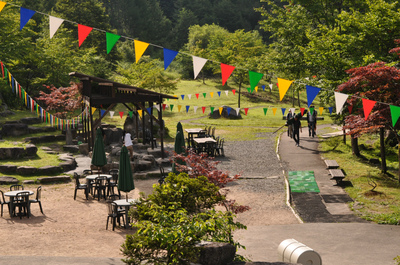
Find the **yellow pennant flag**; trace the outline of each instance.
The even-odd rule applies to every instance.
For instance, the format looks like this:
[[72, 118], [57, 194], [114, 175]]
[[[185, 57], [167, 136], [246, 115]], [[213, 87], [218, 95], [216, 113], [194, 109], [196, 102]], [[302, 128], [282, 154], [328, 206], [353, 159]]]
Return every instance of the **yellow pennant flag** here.
[[11, 81], [12, 83], [12, 77], [10, 72], [8, 72], [9, 78], [9, 82], [12, 87]]
[[98, 109], [94, 107], [92, 107], [92, 111], [91, 112], [93, 116], [94, 112]]
[[258, 86], [255, 86], [255, 91], [258, 92]]
[[0, 12], [1, 12], [6, 4], [6, 2], [0, 1]]
[[275, 116], [277, 109], [278, 108], [272, 108], [272, 109], [274, 116]]
[[283, 79], [279, 78], [277, 78], [278, 82], [279, 89], [280, 101], [282, 101], [283, 97], [284, 97], [293, 81]]
[[140, 118], [142, 118], [143, 112], [143, 110], [137, 110], [138, 114], [139, 114]]
[[27, 95], [26, 97], [27, 93], [25, 91], [24, 93], [24, 97], [25, 105], [27, 105]]
[[136, 63], [137, 63], [144, 53], [148, 47], [149, 45], [149, 43], [141, 42], [143, 41], [134, 40], [135, 48], [135, 53]]
[[[172, 95], [175, 97], [177, 97], [177, 95]], [[176, 101], [178, 99], [173, 99]]]
[[181, 107], [183, 106], [179, 105], [178, 106], [178, 112], [182, 111], [181, 110]]
[[319, 110], [321, 116], [323, 113], [324, 107], [319, 107]]
[[213, 99], [214, 92], [210, 92], [211, 99], [212, 97]]
[[223, 107], [219, 107], [219, 114], [222, 115]]

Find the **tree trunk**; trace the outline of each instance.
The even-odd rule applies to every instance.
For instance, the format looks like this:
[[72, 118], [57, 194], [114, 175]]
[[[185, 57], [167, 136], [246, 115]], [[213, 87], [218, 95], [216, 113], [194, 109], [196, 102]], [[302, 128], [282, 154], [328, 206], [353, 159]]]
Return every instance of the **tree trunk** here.
[[[343, 142], [346, 146], [346, 131], [347, 130], [343, 129]], [[345, 121], [343, 121], [343, 126], [345, 126]]]
[[238, 99], [238, 108], [240, 108], [240, 101], [241, 87], [241, 83], [239, 83]]
[[299, 109], [301, 107], [300, 96], [300, 90], [296, 91], [298, 92], [298, 103]]
[[385, 145], [384, 132], [384, 128], [380, 128], [380, 144], [381, 162], [381, 169], [383, 173], [387, 173], [386, 157], [385, 150]]
[[352, 136], [351, 137], [352, 153], [358, 157], [360, 156], [360, 153], [358, 143], [358, 138], [356, 138]]

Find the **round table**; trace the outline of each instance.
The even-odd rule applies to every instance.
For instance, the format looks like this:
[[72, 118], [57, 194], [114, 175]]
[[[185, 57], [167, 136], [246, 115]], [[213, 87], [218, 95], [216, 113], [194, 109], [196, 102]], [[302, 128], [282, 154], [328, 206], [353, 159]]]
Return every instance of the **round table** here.
[[[12, 218], [14, 215], [14, 209], [13, 205], [14, 199], [17, 195], [19, 193], [23, 192], [27, 192], [30, 194], [28, 195], [33, 195], [34, 193], [33, 191], [27, 190], [16, 190], [12, 191], [9, 191], [4, 193], [5, 196], [10, 197], [10, 204], [9, 213]], [[27, 213], [30, 215], [30, 212]], [[31, 210], [29, 209], [28, 209], [29, 211]]]
[[96, 178], [100, 176], [104, 176], [106, 177], [108, 181], [112, 178], [112, 175], [108, 174], [94, 174], [86, 176], [86, 180], [88, 187], [88, 188], [92, 195], [92, 184], [95, 180]]

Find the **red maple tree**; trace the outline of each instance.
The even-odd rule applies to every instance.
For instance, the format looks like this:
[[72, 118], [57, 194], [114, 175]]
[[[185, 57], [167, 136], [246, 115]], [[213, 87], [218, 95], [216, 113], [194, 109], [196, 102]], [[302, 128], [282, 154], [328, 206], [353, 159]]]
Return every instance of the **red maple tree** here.
[[48, 111], [56, 111], [52, 114], [60, 118], [67, 118], [68, 114], [72, 114], [76, 110], [80, 108], [82, 99], [81, 92], [82, 85], [74, 82], [71, 82], [69, 87], [63, 87], [57, 88], [53, 86], [48, 86], [44, 85], [51, 93], [45, 93], [44, 91], [40, 91], [40, 96], [35, 99], [45, 105], [45, 109]]

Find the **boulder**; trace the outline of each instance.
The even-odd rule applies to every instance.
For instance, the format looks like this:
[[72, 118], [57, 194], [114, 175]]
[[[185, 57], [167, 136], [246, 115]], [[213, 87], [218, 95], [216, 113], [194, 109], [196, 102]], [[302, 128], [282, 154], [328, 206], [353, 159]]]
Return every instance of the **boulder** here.
[[38, 148], [33, 144], [27, 144], [26, 147], [26, 155], [29, 156], [36, 156]]
[[5, 136], [21, 136], [27, 134], [28, 134], [28, 126], [27, 124], [17, 123], [10, 123], [8, 122], [4, 124], [2, 128], [2, 135]]
[[59, 166], [45, 166], [37, 169], [37, 174], [42, 175], [53, 175], [61, 172], [62, 170], [63, 169]]
[[77, 165], [75, 160], [70, 160], [62, 162], [59, 164], [60, 168], [61, 166], [64, 172], [69, 171], [76, 169], [76, 167]]
[[151, 163], [151, 165], [152, 167], [156, 165], [156, 163], [155, 159], [153, 155], [144, 155], [142, 159], [146, 161], [152, 162]]
[[[157, 147], [159, 148], [150, 149], [152, 148], [147, 148], [147, 152], [150, 156], [151, 155], [156, 158], [161, 158], [162, 156], [161, 147]], [[166, 153], [164, 149], [164, 157], [168, 157], [167, 153]]]
[[140, 171], [145, 171], [151, 169], [152, 165], [153, 164], [149, 161], [142, 160], [138, 160], [137, 163], [135, 160], [134, 166], [134, 170], [135, 172]]
[[225, 265], [233, 261], [235, 257], [236, 251], [236, 247], [231, 244], [227, 243], [217, 242], [203, 242], [197, 245], [200, 249], [200, 253], [197, 262], [203, 265]]
[[89, 153], [89, 148], [88, 143], [83, 143], [78, 146], [79, 148], [79, 152], [84, 155], [88, 155]]
[[114, 156], [120, 156], [120, 154], [122, 147], [118, 146], [117, 146], [111, 149], [111, 155]]
[[16, 178], [8, 176], [4, 176], [0, 177], [0, 185], [14, 184], [18, 184], [19, 181]]
[[21, 167], [17, 167], [16, 172], [17, 174], [25, 176], [30, 176], [36, 174], [37, 170], [37, 168], [28, 166], [19, 166]]
[[15, 165], [0, 165], [0, 172], [4, 174], [11, 174], [16, 172], [17, 166]]
[[64, 150], [68, 152], [74, 153], [78, 153], [79, 151], [79, 146], [77, 145], [64, 145], [63, 147], [63, 151]]
[[156, 161], [157, 165], [161, 166], [165, 168], [167, 167], [171, 167], [172, 165], [171, 160], [170, 162], [169, 158], [160, 158], [156, 159]]
[[39, 124], [41, 123], [41, 119], [37, 117], [29, 117], [25, 118], [21, 118], [20, 121], [22, 123], [30, 125], [33, 124]]
[[122, 143], [123, 133], [122, 129], [118, 128], [105, 128], [104, 131], [105, 135], [105, 139], [104, 141], [105, 145], [109, 145], [113, 143]]
[[71, 181], [71, 177], [67, 176], [56, 176], [52, 177], [43, 177], [36, 179], [42, 184], [50, 183], [61, 182], [66, 183]]
[[9, 159], [17, 159], [22, 158], [25, 154], [25, 149], [22, 147], [11, 147], [9, 148], [0, 148], [0, 160]]
[[35, 181], [33, 180], [25, 180], [21, 183], [24, 184], [28, 184], [26, 185], [31, 184], [35, 184]]
[[[227, 106], [222, 106], [223, 109], [220, 115], [220, 111], [218, 109], [214, 110], [212, 114], [211, 113], [209, 114], [210, 118], [217, 119], [222, 117], [230, 119], [242, 119], [240, 112], [238, 113], [237, 114], [236, 110]], [[228, 113], [228, 109], [230, 109], [229, 114]]]

